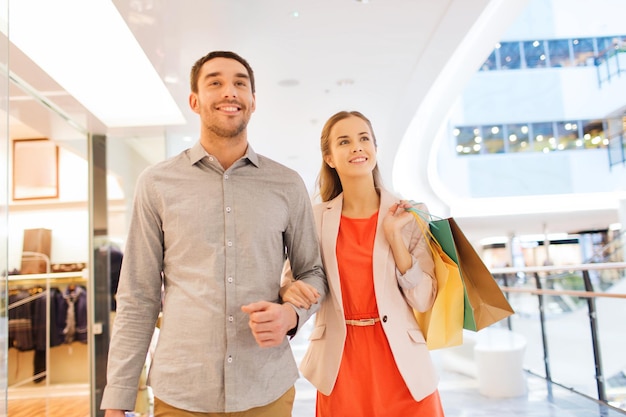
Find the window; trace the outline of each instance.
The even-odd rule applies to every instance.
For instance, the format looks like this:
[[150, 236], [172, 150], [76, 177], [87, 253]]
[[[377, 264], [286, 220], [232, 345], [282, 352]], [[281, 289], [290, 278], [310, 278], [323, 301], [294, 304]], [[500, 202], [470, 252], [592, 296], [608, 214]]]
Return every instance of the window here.
[[548, 40], [549, 62], [550, 67], [569, 67], [573, 65], [572, 59], [570, 55], [570, 44], [569, 40]]
[[579, 125], [577, 121], [565, 121], [561, 122], [557, 122], [556, 125], [557, 138], [556, 142], [557, 150], [580, 149], [583, 147], [583, 142], [579, 135]]
[[581, 39], [576, 39], [572, 40], [575, 65], [578, 66], [585, 66], [594, 65], [594, 52], [593, 39], [589, 38], [585, 38]]
[[504, 42], [500, 44], [499, 50], [501, 65], [501, 69], [505, 70], [508, 69], [520, 69], [520, 47], [519, 42]]
[[532, 123], [533, 147], [534, 151], [540, 151], [546, 153], [556, 148], [555, 137], [554, 139], [553, 122], [542, 122], [540, 123]]
[[456, 138], [456, 150], [458, 155], [472, 154], [476, 154], [480, 153], [482, 146], [482, 135], [480, 127], [456, 127], [454, 130], [454, 135]]
[[528, 41], [523, 43], [524, 53], [527, 68], [541, 68], [546, 67], [546, 55], [544, 43], [545, 42], [536, 40], [534, 41]]
[[524, 152], [532, 150], [530, 144], [529, 133], [529, 129], [527, 124], [510, 124], [506, 126], [507, 132], [508, 146], [509, 152]]
[[516, 123], [501, 125], [466, 126], [454, 128], [454, 135], [456, 139], [456, 151], [458, 155], [533, 152], [545, 152], [567, 150], [609, 148], [609, 139], [605, 133], [606, 120], [571, 120], [567, 121], [526, 123]]
[[487, 126], [483, 129], [484, 137], [483, 141], [486, 154], [487, 153], [505, 153], [505, 146], [503, 129], [501, 125], [493, 125], [491, 126]]
[[497, 69], [496, 57], [496, 53], [497, 49], [494, 49], [489, 56], [482, 65], [480, 69], [482, 71], [488, 71]]
[[582, 139], [584, 148], [597, 148], [604, 147], [608, 146], [608, 139], [605, 133], [604, 128], [603, 122], [600, 120], [581, 120], [583, 137]]

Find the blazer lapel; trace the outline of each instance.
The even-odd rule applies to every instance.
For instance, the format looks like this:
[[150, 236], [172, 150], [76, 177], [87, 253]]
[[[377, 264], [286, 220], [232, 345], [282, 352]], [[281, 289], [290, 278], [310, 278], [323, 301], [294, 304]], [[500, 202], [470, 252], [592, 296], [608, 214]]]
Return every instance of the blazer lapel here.
[[390, 246], [384, 234], [382, 223], [388, 209], [396, 200], [394, 196], [385, 190], [381, 188], [380, 202], [376, 233], [373, 252], [373, 268], [375, 292], [378, 300], [384, 299], [384, 293], [386, 286], [386, 280], [391, 279], [395, 279], [395, 265], [393, 265], [393, 274], [386, 273], [390, 266], [389, 263], [393, 263], [393, 258]]
[[328, 202], [324, 210], [321, 215], [321, 231], [320, 238], [322, 255], [324, 259], [328, 283], [331, 290], [331, 294], [334, 294], [333, 300], [336, 308], [343, 312], [343, 307], [341, 287], [339, 276], [338, 265], [336, 255], [336, 246], [341, 216], [343, 196], [339, 196]]

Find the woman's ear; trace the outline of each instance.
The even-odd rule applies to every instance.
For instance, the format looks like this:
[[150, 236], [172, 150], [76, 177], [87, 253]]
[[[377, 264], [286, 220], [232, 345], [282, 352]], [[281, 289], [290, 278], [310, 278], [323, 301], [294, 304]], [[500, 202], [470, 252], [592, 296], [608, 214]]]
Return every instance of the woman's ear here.
[[335, 167], [335, 166], [332, 160], [332, 156], [330, 155], [326, 155], [325, 157], [324, 155], [324, 160], [328, 166], [334, 169]]

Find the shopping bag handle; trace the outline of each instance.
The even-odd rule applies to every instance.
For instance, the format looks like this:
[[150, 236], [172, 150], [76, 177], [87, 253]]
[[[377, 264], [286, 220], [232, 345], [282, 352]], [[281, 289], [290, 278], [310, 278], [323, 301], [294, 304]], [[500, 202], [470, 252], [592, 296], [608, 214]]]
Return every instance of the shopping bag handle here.
[[432, 227], [438, 229], [437, 225], [433, 223], [433, 219], [438, 220], [444, 220], [443, 218], [424, 211], [416, 208], [416, 205], [421, 204], [409, 199], [409, 203], [413, 206], [405, 209], [405, 210], [413, 213], [421, 218], [426, 222]]
[[429, 220], [424, 219], [424, 216], [430, 216], [430, 214], [421, 210], [413, 208], [407, 208], [406, 210], [412, 213], [415, 218], [415, 220], [423, 235], [429, 248], [434, 255], [436, 252], [435, 245], [440, 248], [440, 245], [432, 233], [429, 226], [438, 227]]

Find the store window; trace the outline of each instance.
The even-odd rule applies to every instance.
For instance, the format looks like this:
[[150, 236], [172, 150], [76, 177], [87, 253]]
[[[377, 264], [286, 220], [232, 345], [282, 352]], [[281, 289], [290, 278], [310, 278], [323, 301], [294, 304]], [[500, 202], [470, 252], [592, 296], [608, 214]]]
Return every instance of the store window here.
[[458, 127], [454, 128], [454, 135], [456, 138], [456, 151], [458, 155], [477, 154], [481, 153], [483, 139], [480, 127], [469, 127]]
[[573, 47], [574, 61], [576, 66], [589, 66], [594, 65], [594, 58], [595, 54], [593, 42], [593, 38], [584, 38], [580, 39], [575, 39], [572, 41]]
[[602, 120], [581, 120], [583, 137], [582, 140], [582, 147], [589, 149], [599, 148], [608, 146], [609, 141], [606, 135], [603, 122]]
[[498, 50], [497, 47], [496, 47], [482, 65], [480, 69], [482, 71], [487, 71], [496, 70], [497, 68], [497, 54]]
[[484, 137], [483, 141], [484, 145], [484, 149], [486, 153], [503, 153], [506, 151], [505, 147], [504, 134], [503, 130], [502, 125], [489, 125], [491, 126], [486, 126], [483, 130]]
[[557, 142], [557, 150], [566, 150], [579, 149], [583, 148], [583, 141], [579, 134], [579, 125], [577, 121], [564, 121], [556, 123]]
[[548, 45], [549, 67], [569, 67], [573, 65], [573, 61], [570, 52], [570, 40], [548, 40]]
[[507, 133], [508, 148], [509, 152], [524, 152], [532, 150], [530, 143], [529, 129], [528, 124], [510, 124], [506, 125]]
[[542, 68], [546, 67], [546, 54], [544, 42], [537, 40], [529, 41], [523, 42], [523, 46], [525, 59], [527, 68]]
[[521, 65], [520, 52], [520, 46], [519, 42], [504, 42], [500, 44], [499, 52], [500, 56], [500, 64], [502, 70], [515, 69], [519, 69]]
[[555, 142], [553, 124], [552, 122], [543, 122], [539, 123], [532, 123], [532, 127], [533, 149], [536, 151], [540, 151], [546, 153], [555, 150], [556, 146]]

